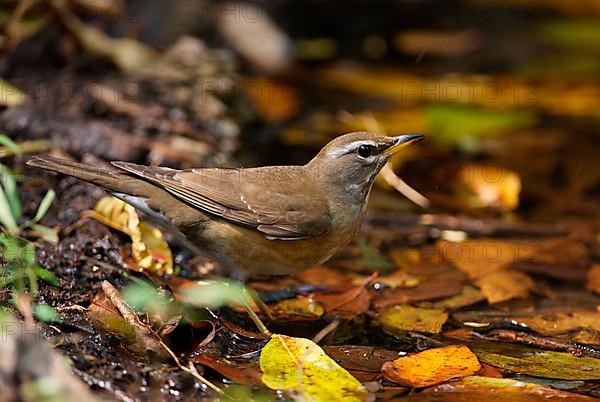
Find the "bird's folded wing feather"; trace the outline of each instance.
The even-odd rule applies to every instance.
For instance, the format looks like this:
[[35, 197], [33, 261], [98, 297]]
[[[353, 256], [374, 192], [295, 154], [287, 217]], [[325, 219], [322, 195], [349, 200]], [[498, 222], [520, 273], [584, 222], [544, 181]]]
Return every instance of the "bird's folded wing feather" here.
[[[269, 238], [291, 240], [317, 236], [330, 231], [331, 219], [327, 202], [323, 202], [314, 184], [302, 174], [301, 167], [287, 167], [282, 171], [287, 175], [273, 174], [277, 170], [241, 169], [225, 169], [221, 168], [180, 170], [158, 167], [151, 167], [122, 162], [112, 162], [116, 166], [159, 185], [185, 202], [203, 211], [236, 224], [255, 228]], [[304, 191], [298, 192], [298, 187]]]

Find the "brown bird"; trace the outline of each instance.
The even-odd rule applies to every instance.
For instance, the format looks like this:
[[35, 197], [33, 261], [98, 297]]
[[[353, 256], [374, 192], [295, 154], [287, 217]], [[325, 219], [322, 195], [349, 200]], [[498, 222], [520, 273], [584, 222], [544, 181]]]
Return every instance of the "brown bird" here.
[[124, 162], [112, 162], [113, 168], [100, 167], [46, 156], [36, 156], [26, 164], [77, 177], [105, 188], [115, 196], [143, 211], [173, 229], [188, 246], [221, 262], [234, 277], [242, 280], [249, 276], [292, 274], [323, 263], [350, 242], [359, 229], [365, 213], [368, 196], [375, 177], [393, 154], [408, 144], [424, 139], [423, 135], [406, 135], [391, 137], [365, 132], [357, 132], [340, 136], [331, 141], [305, 166], [275, 166], [251, 168], [202, 168], [179, 170], [163, 167], [153, 167]]

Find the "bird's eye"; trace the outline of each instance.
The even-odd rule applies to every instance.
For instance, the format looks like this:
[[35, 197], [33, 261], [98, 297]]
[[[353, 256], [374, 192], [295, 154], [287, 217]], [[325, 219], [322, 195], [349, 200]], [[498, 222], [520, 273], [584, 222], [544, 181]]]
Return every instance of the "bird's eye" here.
[[372, 155], [375, 148], [374, 146], [370, 145], [360, 145], [357, 150], [358, 155], [363, 158], [367, 158]]

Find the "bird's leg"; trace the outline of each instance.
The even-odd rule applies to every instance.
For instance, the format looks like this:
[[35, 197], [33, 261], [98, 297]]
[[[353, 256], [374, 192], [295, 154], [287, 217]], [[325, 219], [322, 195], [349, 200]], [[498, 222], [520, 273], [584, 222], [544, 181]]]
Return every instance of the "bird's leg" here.
[[[241, 300], [243, 306], [246, 310], [249, 316], [262, 334], [268, 337], [271, 337], [271, 333], [254, 310], [250, 302], [252, 301], [256, 303], [260, 311], [263, 312], [267, 307], [253, 290], [249, 290], [246, 284], [246, 273], [240, 269], [233, 269], [231, 272], [231, 277], [242, 284], [243, 294]], [[267, 316], [271, 318], [270, 312]], [[255, 301], [259, 299], [259, 302]]]
[[266, 316], [269, 320], [273, 320], [273, 317], [267, 304], [265, 303], [254, 289], [247, 287], [248, 293], [252, 300], [256, 305], [262, 314]]
[[246, 286], [243, 286], [243, 293], [242, 302], [243, 306], [247, 311], [251, 319], [257, 327], [262, 334], [268, 337], [271, 337], [271, 333], [254, 310], [250, 302], [248, 301], [252, 300], [252, 297]]

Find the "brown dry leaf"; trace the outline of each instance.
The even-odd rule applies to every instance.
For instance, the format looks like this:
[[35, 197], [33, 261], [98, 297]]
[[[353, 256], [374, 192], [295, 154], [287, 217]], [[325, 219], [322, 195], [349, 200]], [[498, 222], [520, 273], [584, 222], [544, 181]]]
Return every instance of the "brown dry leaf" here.
[[493, 165], [478, 165], [472, 164], [462, 167], [460, 174], [460, 181], [463, 187], [469, 194], [467, 199], [471, 207], [489, 207], [496, 208], [505, 212], [514, 210], [519, 205], [519, 196], [521, 189], [521, 180], [517, 173], [501, 167]]
[[587, 280], [586, 287], [591, 290], [597, 293], [600, 293], [600, 264], [596, 264], [592, 266], [588, 272], [587, 276]]
[[455, 310], [464, 307], [478, 303], [485, 300], [485, 295], [480, 291], [474, 287], [469, 285], [465, 285], [461, 293], [455, 296], [450, 297], [439, 301], [432, 304], [433, 307], [440, 308]]
[[237, 364], [222, 358], [203, 353], [200, 353], [193, 358], [194, 362], [213, 369], [224, 377], [234, 382], [241, 384], [246, 384], [257, 385], [261, 384], [261, 373], [257, 364], [248, 363], [244, 364]]
[[105, 331], [117, 334], [127, 340], [128, 349], [139, 355], [143, 355], [150, 351], [162, 356], [166, 353], [161, 346], [157, 337], [147, 325], [141, 322], [135, 311], [126, 303], [118, 290], [111, 284], [107, 281], [102, 282], [102, 291], [96, 295], [93, 302], [88, 309], [91, 319], [100, 328]]
[[481, 290], [490, 304], [498, 303], [510, 300], [514, 298], [523, 298], [528, 296], [530, 291], [535, 288], [535, 282], [528, 276], [521, 272], [513, 270], [501, 270], [476, 279], [475, 283]]
[[512, 263], [520, 259], [529, 257], [537, 252], [537, 246], [532, 244], [512, 242], [494, 239], [482, 238], [458, 242], [452, 242], [441, 240], [437, 243], [437, 247], [442, 258], [452, 263], [459, 269], [467, 274], [471, 280], [473, 280], [507, 267]]
[[173, 259], [171, 251], [168, 245], [164, 239], [162, 233], [159, 229], [144, 222], [140, 222], [139, 218], [134, 207], [114, 197], [104, 197], [97, 202], [93, 211], [86, 211], [83, 216], [89, 216], [110, 227], [120, 231], [130, 236], [132, 241], [132, 253], [135, 265], [142, 269], [150, 270], [150, 272], [169, 275], [173, 273]]
[[579, 329], [591, 329], [596, 331], [600, 331], [600, 312], [589, 310], [582, 310], [578, 309], [569, 311], [554, 311], [542, 312], [530, 318], [513, 318], [518, 322], [526, 324], [530, 328], [542, 335], [546, 335], [550, 336], [565, 333]]
[[366, 312], [370, 308], [371, 295], [363, 284], [343, 293], [335, 294], [318, 294], [314, 296], [315, 301], [322, 305], [328, 315], [343, 318], [350, 320]]
[[422, 308], [414, 307], [407, 304], [389, 307], [382, 311], [377, 320], [382, 326], [385, 331], [393, 335], [401, 335], [406, 331], [415, 331], [433, 333], [440, 333], [442, 327], [448, 318], [448, 314], [440, 309]]
[[475, 354], [467, 347], [463, 345], [452, 345], [444, 347], [431, 349], [409, 356], [399, 358], [391, 362], [385, 362], [382, 368], [382, 372], [386, 379], [415, 388], [425, 387], [437, 384], [452, 379], [472, 375], [478, 372], [482, 368]]
[[516, 261], [529, 258], [537, 252], [539, 245], [532, 243], [522, 243], [488, 239], [483, 238], [475, 240], [469, 240], [456, 243], [443, 240], [438, 241], [439, 254], [445, 259], [455, 264], [461, 271], [465, 272], [474, 283], [479, 287], [490, 303], [497, 303], [516, 298], [526, 297], [535, 286], [534, 282], [527, 274], [506, 268]]

